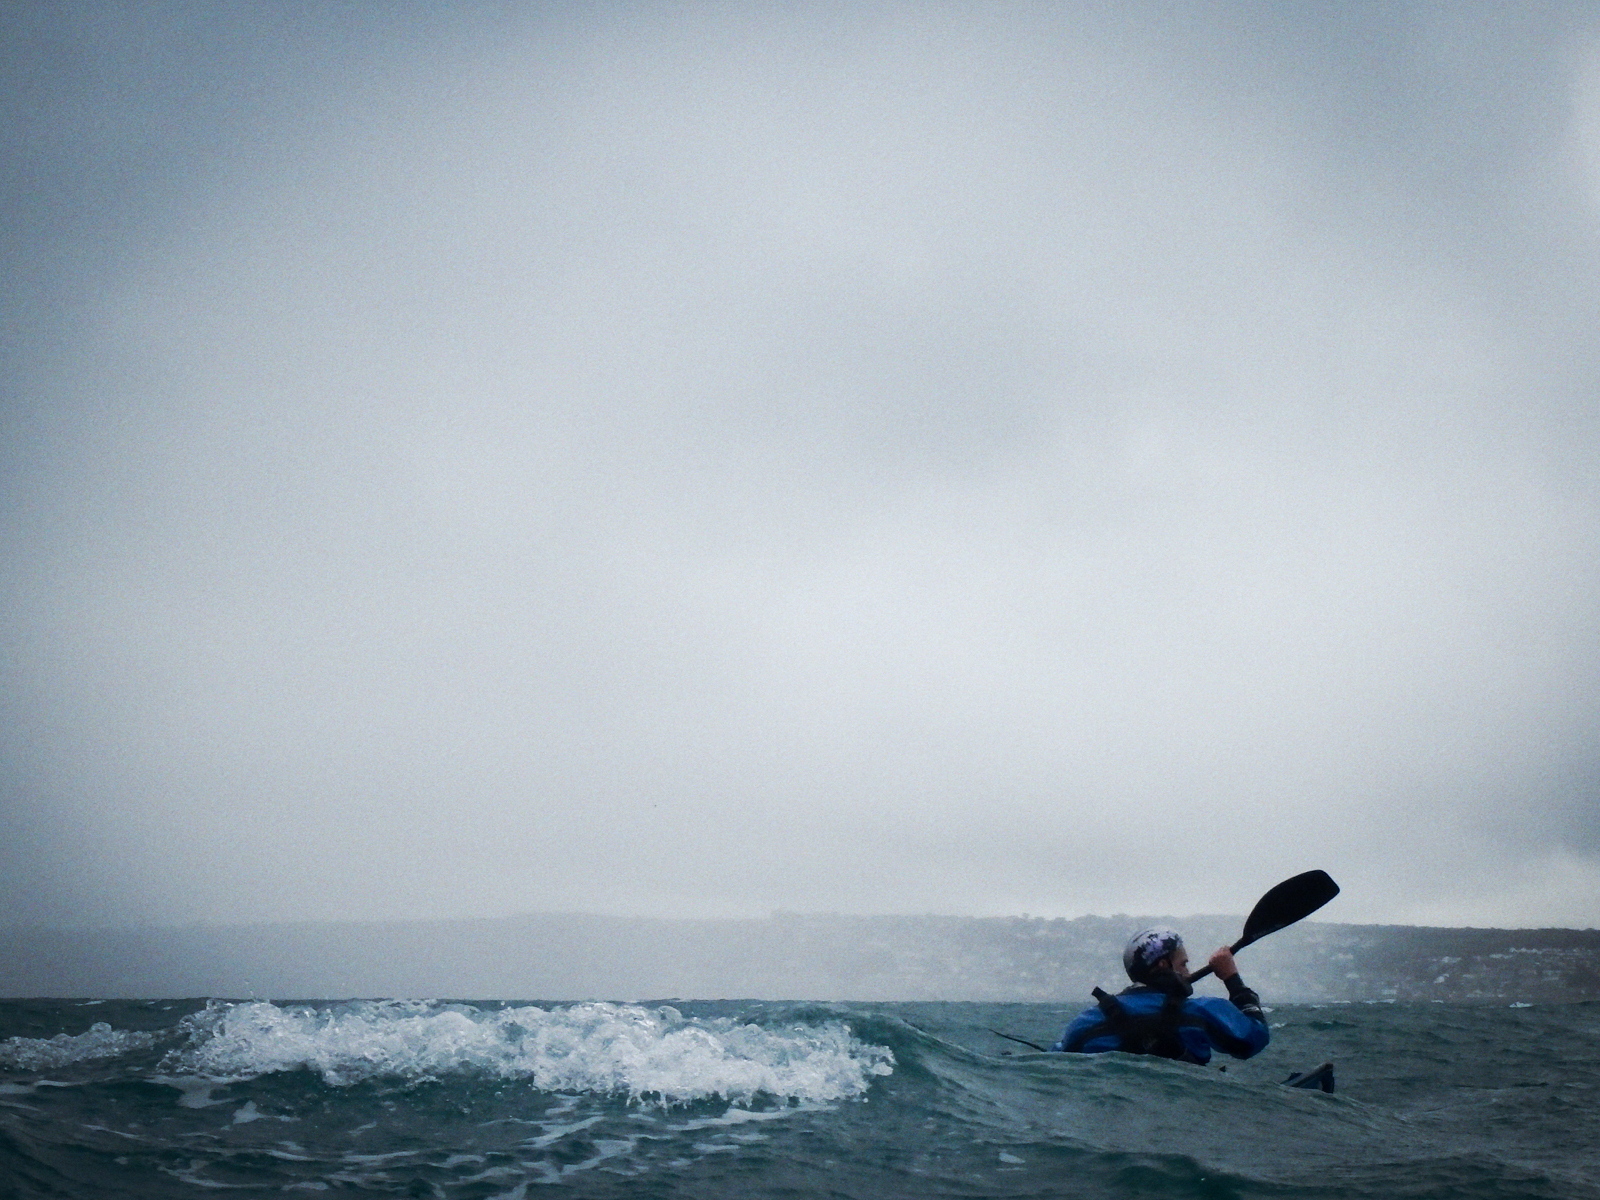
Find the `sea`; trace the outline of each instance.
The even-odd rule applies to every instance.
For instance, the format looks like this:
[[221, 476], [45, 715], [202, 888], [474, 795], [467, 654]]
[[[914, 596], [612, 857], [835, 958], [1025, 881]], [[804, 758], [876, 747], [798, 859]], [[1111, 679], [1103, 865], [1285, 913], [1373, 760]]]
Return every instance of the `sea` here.
[[[1272, 1045], [1254, 1060], [1195, 1066], [1117, 1054], [1088, 1057], [1038, 1053], [995, 1036], [994, 1029], [1046, 1044], [1081, 1004], [661, 1002], [280, 1001], [199, 999], [152, 1001], [0, 1000], [0, 1197], [390, 1196], [519, 1200], [534, 1196], [703, 1198], [1061, 1197], [1600, 1198], [1600, 1005], [1353, 1004], [1272, 1006]], [[1286, 1088], [1285, 1078], [1327, 1060], [1335, 1063], [1335, 1093]]]

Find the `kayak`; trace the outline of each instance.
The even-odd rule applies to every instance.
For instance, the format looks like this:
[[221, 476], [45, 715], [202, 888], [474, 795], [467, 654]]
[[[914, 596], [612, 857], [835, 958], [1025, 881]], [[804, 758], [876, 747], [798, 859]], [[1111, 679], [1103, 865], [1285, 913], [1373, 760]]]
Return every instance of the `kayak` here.
[[1295, 1088], [1308, 1089], [1316, 1088], [1325, 1093], [1331, 1094], [1335, 1091], [1334, 1066], [1332, 1062], [1325, 1062], [1305, 1072], [1295, 1072], [1284, 1081], [1284, 1085]]

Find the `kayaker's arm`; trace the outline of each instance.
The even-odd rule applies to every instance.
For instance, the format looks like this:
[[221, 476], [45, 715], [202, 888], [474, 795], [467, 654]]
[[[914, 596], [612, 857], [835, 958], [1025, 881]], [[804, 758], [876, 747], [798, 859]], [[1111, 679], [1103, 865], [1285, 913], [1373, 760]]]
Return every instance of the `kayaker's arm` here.
[[1254, 1020], [1264, 1022], [1264, 1016], [1261, 1010], [1259, 996], [1243, 982], [1239, 975], [1236, 973], [1223, 979], [1225, 985], [1228, 989], [1229, 999], [1244, 1015]]
[[1230, 948], [1225, 946], [1216, 951], [1209, 959], [1209, 968], [1227, 988], [1230, 1001], [1245, 1015], [1255, 1020], [1264, 1020], [1260, 1007], [1259, 996], [1243, 983]]

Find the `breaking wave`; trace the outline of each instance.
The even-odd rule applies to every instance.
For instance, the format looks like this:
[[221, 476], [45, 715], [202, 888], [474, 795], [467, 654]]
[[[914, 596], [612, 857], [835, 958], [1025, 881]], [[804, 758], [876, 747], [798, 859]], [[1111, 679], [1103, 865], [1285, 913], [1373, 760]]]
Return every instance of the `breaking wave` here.
[[862, 1042], [840, 1021], [767, 1027], [729, 1018], [686, 1018], [673, 1008], [594, 1002], [547, 1008], [530, 1006], [483, 1010], [469, 1005], [390, 1001], [301, 1006], [213, 1001], [184, 1020], [186, 1042], [168, 1053], [163, 1069], [222, 1081], [302, 1069], [312, 1071], [333, 1087], [379, 1078], [422, 1080], [467, 1073], [527, 1081], [544, 1091], [618, 1095], [638, 1103], [674, 1104], [712, 1098], [746, 1106], [760, 1097], [816, 1104], [864, 1095], [873, 1078], [892, 1073], [895, 1058], [888, 1048]]
[[48, 1039], [13, 1037], [0, 1042], [0, 1065], [28, 1071], [37, 1071], [57, 1069], [78, 1063], [111, 1058], [152, 1047], [156, 1041], [155, 1035], [138, 1031], [114, 1029], [109, 1023], [97, 1022], [87, 1032], [77, 1035], [60, 1034]]

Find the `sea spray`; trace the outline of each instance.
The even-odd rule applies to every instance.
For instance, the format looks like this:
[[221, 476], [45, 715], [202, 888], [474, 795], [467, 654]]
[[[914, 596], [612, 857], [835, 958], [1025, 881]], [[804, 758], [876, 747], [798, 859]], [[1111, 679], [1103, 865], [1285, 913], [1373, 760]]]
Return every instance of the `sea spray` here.
[[634, 1102], [678, 1103], [713, 1098], [745, 1106], [763, 1098], [814, 1104], [861, 1096], [875, 1077], [893, 1072], [893, 1056], [887, 1049], [861, 1042], [840, 1022], [772, 1028], [730, 1018], [687, 1019], [675, 1008], [595, 1002], [551, 1007], [526, 1006], [484, 1010], [468, 1005], [394, 1001], [282, 1006], [265, 1002], [213, 1003], [185, 1019], [188, 1043], [166, 1056], [164, 1069], [222, 1081], [306, 1068], [336, 1088], [379, 1077], [419, 1081], [466, 1073], [528, 1082], [543, 1092], [616, 1094]]
[[117, 1058], [135, 1050], [146, 1049], [155, 1044], [156, 1039], [153, 1034], [138, 1031], [113, 1029], [108, 1022], [96, 1022], [86, 1032], [76, 1035], [58, 1034], [46, 1039], [13, 1036], [0, 1042], [0, 1066], [33, 1072], [59, 1068], [82, 1062]]

